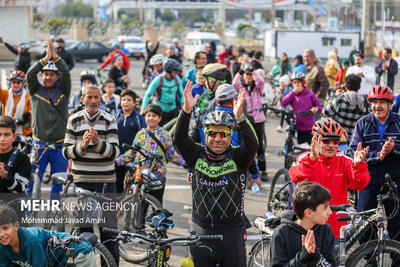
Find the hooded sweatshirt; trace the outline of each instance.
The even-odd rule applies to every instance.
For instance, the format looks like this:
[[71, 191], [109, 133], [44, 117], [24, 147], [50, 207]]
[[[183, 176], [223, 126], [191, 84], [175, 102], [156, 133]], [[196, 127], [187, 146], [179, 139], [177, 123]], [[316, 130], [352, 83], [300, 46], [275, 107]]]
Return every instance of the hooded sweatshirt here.
[[302, 244], [302, 235], [306, 236], [307, 232], [303, 227], [295, 223], [297, 217], [293, 211], [284, 211], [281, 216], [281, 223], [274, 231], [272, 237], [270, 248], [270, 267], [284, 267], [307, 267], [325, 267], [336, 266], [334, 252], [334, 236], [332, 231], [328, 224], [320, 225], [315, 225], [312, 229], [314, 232], [316, 247], [314, 254], [309, 254]]
[[357, 121], [361, 118], [369, 113], [369, 103], [367, 99], [366, 95], [361, 95], [354, 91], [347, 91], [347, 92], [336, 97], [330, 101], [328, 103], [324, 108], [323, 112], [323, 116], [327, 117], [331, 117], [343, 127], [346, 131], [350, 139]]

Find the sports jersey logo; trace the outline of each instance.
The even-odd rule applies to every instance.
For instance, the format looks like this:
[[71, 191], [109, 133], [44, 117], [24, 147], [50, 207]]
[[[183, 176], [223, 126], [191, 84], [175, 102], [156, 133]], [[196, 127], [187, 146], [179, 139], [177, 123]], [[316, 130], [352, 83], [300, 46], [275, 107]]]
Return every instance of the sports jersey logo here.
[[195, 169], [211, 178], [216, 178], [222, 175], [232, 173], [237, 171], [237, 167], [234, 161], [230, 160], [231, 161], [226, 162], [222, 165], [218, 166], [209, 166], [208, 163], [201, 159], [198, 159], [196, 162]]

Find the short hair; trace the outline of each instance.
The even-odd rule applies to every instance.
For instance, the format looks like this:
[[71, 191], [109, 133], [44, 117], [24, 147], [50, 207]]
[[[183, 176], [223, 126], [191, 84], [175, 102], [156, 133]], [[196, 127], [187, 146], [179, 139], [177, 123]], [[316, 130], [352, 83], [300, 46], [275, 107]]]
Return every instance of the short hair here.
[[0, 225], [13, 224], [15, 224], [18, 220], [17, 214], [13, 208], [6, 204], [0, 204]]
[[263, 55], [264, 54], [260, 51], [256, 51], [254, 54], [254, 58], [256, 59], [260, 59]]
[[249, 53], [249, 57], [251, 58], [255, 55], [256, 51], [257, 50], [251, 50]]
[[99, 95], [101, 95], [101, 91], [99, 87], [97, 85], [91, 84], [89, 84], [85, 86], [82, 89], [82, 96], [85, 96], [87, 90], [92, 89], [97, 89], [99, 93]]
[[120, 95], [121, 100], [122, 98], [122, 97], [126, 96], [130, 96], [133, 100], [135, 102], [136, 102], [137, 96], [135, 92], [130, 89], [125, 89], [127, 90], [123, 90]]
[[207, 56], [207, 55], [208, 54], [203, 51], [197, 51], [195, 54], [194, 60], [194, 64], [196, 64], [196, 59], [199, 59], [201, 54], [203, 54]]
[[315, 51], [312, 49], [305, 49], [304, 52], [304, 54], [306, 54], [313, 57], [314, 58], [316, 58]]
[[364, 59], [364, 57], [360, 52], [356, 52], [358, 53], [355, 53], [353, 57], [355, 58], [356, 57], [361, 57], [359, 58]]
[[148, 104], [144, 111], [144, 115], [145, 115], [149, 112], [152, 112], [161, 117], [162, 117], [162, 110], [160, 106], [156, 104], [151, 104], [153, 103], [149, 104]]
[[4, 116], [0, 116], [0, 128], [10, 128], [14, 134], [16, 131], [16, 125], [15, 121], [11, 116], [3, 115]]
[[115, 85], [115, 81], [112, 79], [108, 79], [104, 81], [103, 86], [104, 86], [108, 83], [114, 83]]
[[297, 184], [293, 192], [292, 198], [293, 208], [296, 215], [301, 220], [304, 216], [304, 210], [309, 209], [315, 211], [319, 205], [323, 204], [331, 200], [331, 196], [328, 190], [317, 182], [304, 181]]
[[297, 55], [294, 59], [298, 60], [299, 64], [303, 64], [303, 57], [301, 55]]
[[362, 81], [361, 77], [355, 74], [350, 74], [345, 77], [345, 82], [346, 86], [349, 91], [358, 91], [360, 89], [361, 81]]
[[386, 52], [391, 54], [392, 52], [391, 48], [387, 47], [388, 48], [384, 48], [384, 49]]

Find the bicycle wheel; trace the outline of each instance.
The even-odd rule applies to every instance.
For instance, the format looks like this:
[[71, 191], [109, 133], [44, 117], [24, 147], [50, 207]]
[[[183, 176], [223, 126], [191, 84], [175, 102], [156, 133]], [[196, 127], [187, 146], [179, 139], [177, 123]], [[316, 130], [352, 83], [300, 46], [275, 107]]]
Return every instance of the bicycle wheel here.
[[[143, 219], [152, 212], [162, 208], [161, 204], [154, 196], [144, 193], [142, 197], [140, 192], [129, 196], [121, 201], [121, 208], [117, 214], [118, 229], [122, 230], [126, 230], [130, 232], [138, 232], [143, 234], [152, 232], [152, 229], [144, 223]], [[120, 240], [119, 246], [120, 254], [122, 258], [131, 263], [140, 263], [148, 259], [148, 252], [147, 254], [148, 247], [139, 242], [129, 242], [125, 243]], [[143, 218], [138, 218], [139, 210], [144, 210], [144, 214], [140, 215]], [[140, 207], [147, 206], [147, 210]]]
[[[283, 202], [287, 203], [289, 196], [290, 186], [290, 181], [291, 181], [288, 170], [284, 168], [282, 168], [277, 171], [271, 181], [267, 201], [267, 211], [271, 212], [277, 216], [286, 208], [281, 207], [282, 202]], [[283, 176], [284, 183], [286, 184], [280, 189], [278, 193], [274, 193], [274, 192], [278, 179]]]
[[[379, 256], [378, 249], [378, 240], [371, 240], [362, 245], [353, 251], [350, 255], [346, 261], [346, 267], [357, 267], [366, 266], [367, 264], [371, 264], [371, 266], [375, 266], [378, 261]], [[400, 254], [400, 242], [393, 240], [386, 240], [385, 245], [383, 249], [384, 266], [391, 266], [392, 262], [390, 255], [391, 253], [396, 254]]]
[[117, 267], [117, 265], [113, 256], [109, 250], [100, 242], [97, 242], [94, 248], [94, 252], [96, 256], [96, 264], [97, 266], [108, 267]]
[[256, 243], [252, 248], [249, 254], [249, 257], [247, 266], [250, 267], [266, 267], [270, 266], [270, 243], [271, 239], [270, 237], [266, 237]]

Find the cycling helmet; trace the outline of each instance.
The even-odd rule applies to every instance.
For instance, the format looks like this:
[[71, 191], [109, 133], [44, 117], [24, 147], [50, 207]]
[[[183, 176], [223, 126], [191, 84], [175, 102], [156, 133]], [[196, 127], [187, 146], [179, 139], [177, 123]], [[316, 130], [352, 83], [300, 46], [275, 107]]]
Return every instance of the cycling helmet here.
[[91, 84], [97, 84], [96, 77], [96, 73], [93, 71], [89, 69], [85, 70], [80, 73], [80, 80], [81, 84], [82, 84], [84, 80], [89, 80], [93, 83]]
[[152, 66], [160, 64], [163, 64], [164, 60], [164, 56], [161, 54], [157, 54], [153, 56], [152, 56], [150, 60], [150, 65]]
[[165, 60], [163, 64], [163, 68], [165, 72], [180, 72], [182, 70], [182, 66], [179, 62], [174, 59], [170, 58], [167, 58], [167, 60]]
[[212, 64], [207, 64], [203, 69], [201, 74], [205, 77], [211, 77], [215, 79], [221, 83], [226, 83], [231, 84], [232, 82], [232, 75], [229, 69], [225, 65], [218, 63], [210, 63]]
[[114, 42], [112, 45], [112, 47], [113, 49], [121, 47], [121, 46], [120, 42]]
[[58, 74], [58, 69], [53, 61], [49, 60], [51, 61], [48, 61], [47, 65], [42, 68], [42, 72], [47, 71], [53, 71]]
[[162, 189], [165, 184], [165, 177], [159, 172], [149, 169], [143, 169], [142, 172], [142, 179], [144, 183], [145, 188], [148, 190], [157, 190]]
[[370, 90], [368, 94], [368, 98], [370, 101], [375, 100], [386, 100], [392, 103], [394, 99], [394, 95], [392, 91], [389, 87], [378, 85], [380, 86], [375, 86]]
[[232, 116], [227, 113], [223, 111], [215, 111], [208, 113], [204, 118], [202, 122], [202, 123], [204, 126], [215, 125], [224, 125], [229, 127], [230, 128], [234, 128], [236, 124], [235, 121]]
[[322, 139], [331, 139], [335, 138], [340, 139], [343, 134], [347, 139], [347, 132], [343, 129], [339, 123], [334, 120], [330, 118], [322, 118], [316, 122], [312, 130], [312, 134], [314, 135], [316, 133], [322, 136]]
[[9, 81], [16, 79], [22, 81], [23, 84], [25, 81], [25, 73], [23, 71], [17, 70], [15, 70], [11, 72], [9, 76]]
[[300, 72], [296, 72], [291, 75], [291, 79], [292, 81], [294, 80], [298, 80], [302, 81], [305, 80], [305, 74]]
[[28, 50], [30, 48], [30, 44], [25, 42], [23, 42], [19, 44], [19, 48], [20, 47], [23, 49]]

